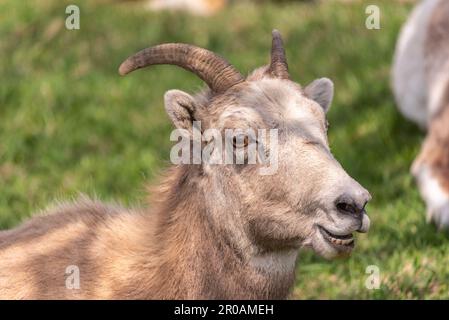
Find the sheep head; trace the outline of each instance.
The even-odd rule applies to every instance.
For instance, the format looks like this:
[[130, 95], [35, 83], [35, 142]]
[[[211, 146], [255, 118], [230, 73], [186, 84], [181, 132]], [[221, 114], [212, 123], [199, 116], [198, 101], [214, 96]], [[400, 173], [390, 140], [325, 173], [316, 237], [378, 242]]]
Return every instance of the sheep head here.
[[[193, 132], [195, 122], [201, 122], [200, 135], [204, 135], [206, 130], [213, 128], [223, 133], [226, 129], [241, 130], [277, 130], [277, 147], [258, 138], [243, 139], [241, 144], [233, 144], [232, 153], [253, 144], [264, 144], [263, 154], [276, 154], [277, 163], [275, 172], [264, 175], [259, 174], [261, 163], [251, 164], [245, 163], [216, 165], [201, 162], [202, 177], [206, 177], [211, 200], [207, 195], [203, 201], [210, 202], [212, 206], [230, 209], [224, 212], [210, 211], [211, 219], [226, 234], [233, 234], [232, 241], [238, 241], [241, 248], [251, 248], [254, 255], [264, 252], [292, 252], [301, 247], [310, 247], [326, 258], [347, 255], [354, 247], [353, 231], [366, 232], [369, 227], [369, 219], [365, 212], [365, 206], [371, 196], [362, 186], [348, 175], [332, 155], [328, 143], [326, 113], [329, 109], [333, 95], [333, 83], [325, 77], [314, 81], [304, 88], [291, 80], [281, 36], [275, 29], [272, 35], [271, 60], [269, 65], [257, 69], [246, 78], [224, 59], [208, 50], [185, 44], [164, 44], [145, 49], [125, 60], [118, 71], [123, 75], [137, 69], [157, 64], [170, 64], [179, 66], [196, 74], [209, 86], [209, 90], [193, 96], [178, 90], [170, 90], [165, 95], [165, 106], [168, 114], [177, 128]], [[201, 149], [217, 146], [217, 137], [213, 136], [203, 140]]]

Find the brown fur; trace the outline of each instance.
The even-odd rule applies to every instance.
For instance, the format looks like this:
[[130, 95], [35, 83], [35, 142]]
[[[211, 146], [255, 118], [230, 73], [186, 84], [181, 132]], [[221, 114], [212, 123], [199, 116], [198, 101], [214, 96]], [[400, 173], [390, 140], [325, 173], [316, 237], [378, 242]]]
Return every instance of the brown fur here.
[[[204, 298], [224, 299], [228, 298], [249, 299], [285, 298], [294, 280], [294, 273], [281, 274], [275, 278], [251, 268], [228, 236], [219, 232], [207, 218], [207, 208], [202, 204], [207, 192], [201, 184], [198, 170], [190, 170], [185, 167], [174, 167], [161, 186], [152, 195], [160, 201], [151, 213], [133, 212], [117, 206], [108, 206], [85, 198], [75, 204], [62, 204], [43, 216], [36, 217], [17, 229], [0, 233], [0, 297], [4, 298], [113, 299], [199, 299]], [[70, 264], [80, 267], [81, 290], [70, 290], [65, 287], [66, 269]], [[49, 283], [56, 284], [53, 288], [49, 288]]]

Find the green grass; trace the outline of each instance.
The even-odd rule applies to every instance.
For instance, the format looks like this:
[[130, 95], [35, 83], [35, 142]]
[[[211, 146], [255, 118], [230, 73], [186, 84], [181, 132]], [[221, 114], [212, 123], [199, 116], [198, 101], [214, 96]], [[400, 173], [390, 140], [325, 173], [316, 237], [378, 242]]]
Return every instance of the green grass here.
[[[202, 83], [192, 75], [177, 68], [161, 66], [123, 78], [117, 75], [117, 66], [129, 54], [152, 44], [175, 41], [193, 43], [213, 50], [225, 56], [244, 73], [268, 62], [271, 28], [279, 28], [284, 35], [291, 73], [296, 81], [305, 84], [318, 77], [327, 76], [335, 81], [336, 97], [329, 115], [331, 147], [336, 157], [350, 174], [370, 190], [374, 197], [368, 208], [372, 221], [371, 233], [359, 237], [357, 249], [349, 260], [325, 261], [309, 252], [301, 253], [293, 298], [449, 298], [449, 238], [425, 223], [424, 207], [409, 172], [410, 165], [419, 148], [424, 134], [397, 113], [389, 84], [390, 65], [398, 31], [410, 10], [410, 5], [400, 5], [395, 1], [377, 0], [381, 10], [381, 30], [366, 30], [365, 25], [365, 1], [342, 5], [327, 0], [319, 5], [289, 2], [278, 6], [263, 1], [263, 5], [235, 4], [211, 19], [170, 13], [154, 14], [128, 4], [98, 4], [94, 1], [76, 1], [81, 10], [81, 30], [69, 31], [64, 28], [65, 6], [72, 3], [58, 0], [30, 1], [7, 0], [0, 3], [0, 228], [10, 228], [56, 199], [69, 199], [81, 192], [107, 200], [115, 199], [127, 204], [144, 202], [144, 184], [155, 182], [156, 174], [168, 166], [171, 125], [163, 110], [163, 93], [172, 87], [195, 92]], [[381, 287], [378, 291], [365, 289], [366, 269], [370, 264], [380, 267]]]

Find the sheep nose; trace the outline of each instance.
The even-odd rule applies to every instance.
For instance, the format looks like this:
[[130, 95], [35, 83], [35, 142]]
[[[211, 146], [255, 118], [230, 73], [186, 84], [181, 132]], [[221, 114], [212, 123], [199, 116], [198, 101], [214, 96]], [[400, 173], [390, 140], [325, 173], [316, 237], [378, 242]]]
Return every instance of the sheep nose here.
[[360, 219], [362, 219], [365, 212], [365, 206], [367, 202], [372, 198], [369, 192], [363, 189], [364, 190], [357, 190], [351, 193], [345, 193], [341, 195], [336, 199], [335, 204], [337, 211], [343, 214], [351, 215]]

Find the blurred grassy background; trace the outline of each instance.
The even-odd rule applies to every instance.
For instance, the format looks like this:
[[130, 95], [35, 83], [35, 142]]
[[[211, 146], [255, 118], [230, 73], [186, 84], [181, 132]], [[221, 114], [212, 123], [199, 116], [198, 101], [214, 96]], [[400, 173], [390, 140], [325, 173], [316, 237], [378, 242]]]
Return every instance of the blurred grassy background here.
[[[424, 207], [409, 173], [409, 167], [419, 148], [423, 133], [397, 113], [389, 84], [390, 67], [397, 32], [412, 7], [395, 1], [377, 0], [381, 13], [381, 30], [366, 30], [365, 23], [367, 1], [309, 3], [289, 1], [280, 3], [237, 1], [214, 17], [196, 17], [179, 13], [145, 11], [137, 4], [75, 0], [81, 11], [81, 30], [65, 30], [65, 7], [75, 2], [55, 0], [27, 1], [3, 0], [0, 7], [0, 228], [10, 228], [56, 199], [69, 199], [81, 192], [107, 200], [115, 199], [127, 204], [141, 204], [144, 200], [144, 183], [155, 183], [156, 174], [168, 166], [171, 125], [163, 110], [163, 92], [175, 88], [193, 92], [203, 85], [196, 77], [178, 68], [159, 65], [150, 71], [141, 71], [124, 78], [118, 76], [117, 67], [124, 58], [144, 47], [163, 42], [187, 42], [211, 49], [226, 57], [244, 73], [268, 62], [271, 28], [278, 28], [283, 34], [293, 78], [303, 85], [322, 75], [334, 79], [336, 90], [335, 100], [329, 114], [331, 147], [336, 157], [348, 172], [370, 190], [374, 197], [368, 208], [372, 221], [371, 233], [359, 237], [357, 248], [350, 260], [327, 262], [309, 252], [301, 252], [293, 298], [449, 298], [449, 238], [425, 223]], [[378, 291], [365, 289], [367, 265], [378, 265], [381, 273], [381, 287]]]

